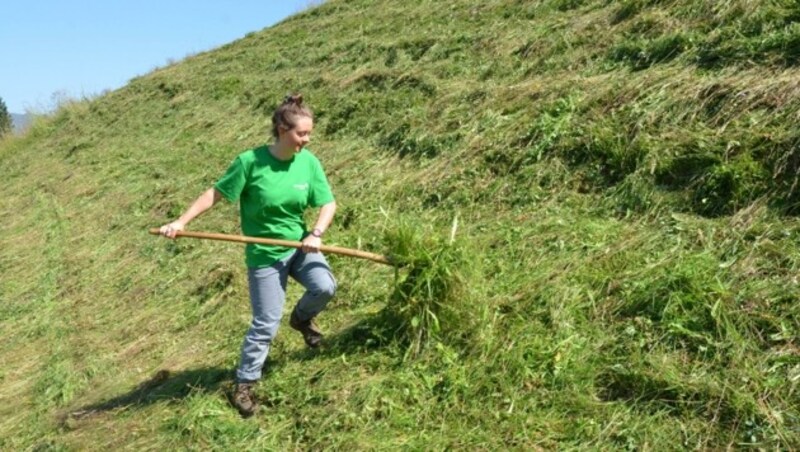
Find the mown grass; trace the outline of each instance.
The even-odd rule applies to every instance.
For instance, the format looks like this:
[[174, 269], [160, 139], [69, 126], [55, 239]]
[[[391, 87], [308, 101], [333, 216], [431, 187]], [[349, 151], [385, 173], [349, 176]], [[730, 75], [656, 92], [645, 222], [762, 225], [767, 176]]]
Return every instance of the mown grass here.
[[[794, 45], [797, 5], [787, 1], [538, 1], [439, 2], [330, 1], [222, 48], [155, 71], [97, 99], [67, 103], [51, 117], [38, 120], [26, 135], [0, 143], [0, 165], [8, 194], [0, 200], [0, 351], [0, 449], [214, 448], [637, 449], [794, 448], [800, 443], [798, 321], [800, 239], [796, 118], [799, 100]], [[318, 114], [313, 150], [322, 158], [341, 208], [327, 242], [400, 256], [419, 265], [398, 270], [331, 255], [339, 286], [338, 296], [320, 320], [329, 340], [319, 352], [306, 351], [299, 337], [284, 327], [273, 346], [267, 376], [257, 388], [266, 410], [252, 420], [241, 420], [225, 401], [249, 315], [241, 248], [224, 243], [159, 240], [146, 231], [178, 215], [197, 194], [214, 182], [237, 152], [268, 139], [268, 112], [287, 91], [302, 91]], [[238, 233], [236, 206], [221, 205], [191, 224], [193, 229]]]

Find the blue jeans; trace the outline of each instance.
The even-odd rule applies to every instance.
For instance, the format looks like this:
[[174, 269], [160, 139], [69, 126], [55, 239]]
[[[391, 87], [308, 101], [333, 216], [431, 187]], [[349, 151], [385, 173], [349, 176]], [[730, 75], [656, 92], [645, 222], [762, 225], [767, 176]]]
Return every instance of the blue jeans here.
[[256, 268], [248, 268], [249, 289], [252, 312], [252, 322], [242, 345], [240, 363], [236, 373], [237, 381], [254, 381], [261, 378], [263, 366], [267, 357], [270, 345], [277, 333], [282, 315], [289, 275], [307, 289], [294, 308], [298, 318], [303, 321], [313, 318], [322, 311], [336, 291], [336, 283], [329, 266], [322, 253], [306, 253], [298, 251], [268, 267]]

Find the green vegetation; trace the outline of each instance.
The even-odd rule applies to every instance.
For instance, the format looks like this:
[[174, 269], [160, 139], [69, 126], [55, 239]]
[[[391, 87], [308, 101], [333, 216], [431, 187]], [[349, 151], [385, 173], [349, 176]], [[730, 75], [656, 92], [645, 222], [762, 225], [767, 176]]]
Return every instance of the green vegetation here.
[[12, 131], [12, 118], [10, 114], [7, 109], [5, 102], [0, 97], [0, 138], [8, 134]]
[[475, 269], [475, 262], [469, 260], [462, 244], [455, 244], [456, 220], [448, 243], [433, 232], [424, 230], [419, 224], [409, 223], [401, 224], [394, 229], [388, 231], [385, 238], [393, 263], [398, 267], [396, 287], [384, 311], [386, 315], [380, 319], [380, 327], [409, 346], [408, 355], [417, 356], [434, 341], [440, 346], [442, 341], [457, 340], [460, 348], [468, 344], [460, 342], [482, 326], [479, 324], [481, 307], [471, 305], [468, 290], [471, 281], [480, 275]]
[[[133, 80], [124, 88], [96, 99], [65, 104], [50, 118], [38, 120], [25, 135], [0, 142], [0, 163], [7, 193], [0, 202], [0, 449], [216, 448], [639, 449], [796, 448], [800, 441], [800, 303], [800, 185], [798, 61], [800, 5], [788, 0], [705, 2], [654, 0], [328, 1], [264, 31]], [[319, 352], [305, 350], [300, 337], [285, 326], [274, 344], [266, 377], [256, 390], [266, 409], [252, 420], [242, 420], [225, 400], [249, 315], [242, 249], [226, 243], [158, 240], [146, 231], [173, 218], [218, 177], [237, 152], [268, 139], [268, 114], [288, 91], [301, 91], [318, 114], [314, 149], [325, 165], [341, 209], [326, 242], [394, 255], [418, 265], [399, 270], [332, 255], [340, 292], [320, 322], [329, 340]], [[191, 224], [197, 230], [237, 233], [236, 206], [219, 206]]]

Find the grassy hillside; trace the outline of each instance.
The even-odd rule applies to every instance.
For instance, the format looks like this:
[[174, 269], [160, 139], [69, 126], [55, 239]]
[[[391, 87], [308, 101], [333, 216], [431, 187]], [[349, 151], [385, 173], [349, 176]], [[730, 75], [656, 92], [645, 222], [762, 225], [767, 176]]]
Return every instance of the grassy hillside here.
[[[0, 208], [0, 449], [311, 448], [710, 449], [747, 446], [786, 450], [800, 445], [800, 285], [800, 185], [800, 107], [800, 5], [791, 0], [735, 0], [719, 2], [652, 0], [434, 1], [332, 0], [246, 38], [148, 74], [103, 97], [66, 104], [51, 117], [37, 120], [27, 134], [0, 142], [0, 169], [6, 190]], [[267, 406], [256, 418], [243, 421], [225, 401], [250, 313], [241, 247], [189, 240], [170, 242], [147, 235], [147, 229], [170, 221], [219, 177], [237, 152], [267, 141], [271, 109], [289, 91], [302, 91], [318, 115], [312, 149], [324, 163], [341, 209], [326, 243], [385, 253], [434, 253], [438, 281], [464, 281], [442, 289], [431, 303], [443, 319], [438, 330], [430, 317], [405, 317], [407, 272], [347, 258], [330, 257], [341, 288], [320, 323], [329, 336], [319, 352], [305, 351], [300, 336], [284, 326], [271, 352], [268, 374], [256, 390]], [[222, 204], [191, 224], [191, 229], [238, 234], [236, 205]], [[448, 243], [455, 217], [458, 224], [453, 244]]]

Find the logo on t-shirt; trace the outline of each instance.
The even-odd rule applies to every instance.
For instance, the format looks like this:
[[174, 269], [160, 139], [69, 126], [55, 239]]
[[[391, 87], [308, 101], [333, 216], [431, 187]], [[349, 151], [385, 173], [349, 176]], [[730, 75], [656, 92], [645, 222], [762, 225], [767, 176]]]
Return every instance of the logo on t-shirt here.
[[294, 188], [298, 190], [307, 190], [309, 185], [308, 183], [303, 183], [299, 184], [294, 184], [293, 187]]

